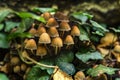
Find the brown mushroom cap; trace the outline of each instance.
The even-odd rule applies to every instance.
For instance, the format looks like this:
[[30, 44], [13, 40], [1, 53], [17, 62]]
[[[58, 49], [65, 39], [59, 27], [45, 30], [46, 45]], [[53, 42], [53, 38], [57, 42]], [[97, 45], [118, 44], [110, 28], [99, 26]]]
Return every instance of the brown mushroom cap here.
[[39, 38], [39, 42], [38, 43], [48, 44], [52, 42], [51, 41], [49, 34], [48, 36], [48, 33], [42, 33]]
[[29, 39], [26, 43], [25, 47], [26, 49], [35, 50], [37, 49], [37, 47], [36, 43], [34, 39]]
[[40, 16], [44, 17], [44, 18], [47, 22], [52, 16], [49, 12], [46, 12], [44, 13]]
[[52, 39], [52, 41], [51, 46], [56, 47], [62, 47], [63, 45], [62, 39], [60, 37], [56, 37]]
[[32, 36], [36, 36], [37, 31], [33, 26], [29, 31], [30, 34], [32, 34]]
[[47, 54], [47, 50], [44, 46], [40, 45], [39, 45], [36, 52], [36, 55], [39, 56], [43, 57], [44, 56]]
[[64, 44], [69, 45], [75, 44], [74, 43], [74, 41], [71, 35], [67, 35], [64, 41]]
[[57, 31], [56, 27], [50, 27], [48, 31], [48, 34], [52, 37], [58, 37], [59, 35], [58, 31]]
[[80, 31], [77, 26], [73, 26], [72, 30], [71, 31], [71, 35], [74, 36], [80, 36]]
[[120, 45], [116, 45], [113, 50], [115, 51], [113, 52], [120, 53]]
[[39, 37], [42, 33], [46, 33], [46, 31], [45, 27], [41, 26], [39, 26], [37, 30], [37, 34]]
[[62, 31], [70, 31], [71, 29], [70, 25], [66, 22], [63, 22], [63, 20], [60, 24], [59, 30]]
[[47, 27], [54, 27], [52, 26], [56, 27], [59, 27], [57, 22], [54, 18], [50, 18], [47, 23], [46, 26]]

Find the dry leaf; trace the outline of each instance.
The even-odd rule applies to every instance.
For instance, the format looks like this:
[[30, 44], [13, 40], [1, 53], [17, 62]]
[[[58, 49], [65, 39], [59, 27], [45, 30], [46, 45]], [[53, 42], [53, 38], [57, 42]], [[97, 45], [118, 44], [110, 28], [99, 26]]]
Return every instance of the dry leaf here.
[[69, 76], [69, 75], [58, 68], [59, 69], [55, 69], [54, 71], [53, 80], [73, 80], [71, 76]]
[[85, 78], [85, 74], [81, 71], [79, 71], [75, 74], [74, 79], [77, 80], [84, 80]]

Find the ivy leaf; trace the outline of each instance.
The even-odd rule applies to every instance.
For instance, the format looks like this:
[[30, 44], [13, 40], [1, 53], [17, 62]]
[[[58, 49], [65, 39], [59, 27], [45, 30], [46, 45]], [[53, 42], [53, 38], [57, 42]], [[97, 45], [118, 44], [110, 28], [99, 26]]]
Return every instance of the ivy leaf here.
[[24, 19], [26, 18], [30, 18], [40, 21], [44, 23], [46, 22], [44, 18], [41, 16], [39, 16], [35, 14], [28, 12], [16, 12], [16, 14], [20, 17]]
[[88, 34], [85, 30], [86, 29], [83, 29], [81, 25], [80, 27], [79, 25], [80, 33], [79, 39], [82, 41], [90, 41]]
[[57, 9], [53, 8], [41, 8], [37, 7], [39, 8], [36, 7], [32, 9], [32, 11], [37, 12], [43, 12], [41, 13], [50, 12], [56, 12]]
[[7, 76], [5, 74], [1, 73], [0, 74], [0, 80], [9, 80]]
[[4, 24], [0, 24], [0, 31], [4, 28]]
[[110, 31], [96, 22], [92, 20], [90, 20], [90, 22], [94, 27], [92, 28], [96, 31], [92, 33], [97, 34], [101, 36], [104, 36], [104, 33]]
[[49, 76], [50, 77], [45, 70], [42, 70], [38, 67], [34, 67], [36, 66], [32, 67], [32, 69], [28, 72], [26, 80], [49, 80]]
[[8, 14], [12, 12], [10, 9], [1, 9], [0, 12], [0, 24], [4, 19], [4, 18], [8, 16]]
[[6, 21], [5, 24], [6, 22], [5, 31], [6, 32], [8, 32], [15, 27], [18, 27], [20, 23], [18, 22]]
[[91, 15], [85, 12], [75, 12], [77, 13], [73, 13], [72, 15], [74, 18], [79, 20], [83, 22], [81, 23], [85, 23], [87, 20], [92, 18], [94, 16], [92, 15]]
[[57, 64], [61, 70], [62, 70], [67, 73], [67, 74], [72, 75], [74, 74], [76, 70], [73, 64], [65, 62], [61, 62], [57, 63]]
[[4, 33], [0, 33], [0, 48], [8, 48], [9, 46], [9, 41], [7, 39], [7, 35]]
[[110, 75], [115, 74], [115, 71], [118, 70], [119, 70], [119, 69], [108, 67], [105, 66], [100, 64], [101, 65], [96, 66], [98, 67], [88, 69], [87, 74], [88, 74], [93, 77], [95, 77], [101, 74], [106, 73]]
[[93, 52], [86, 52], [88, 53], [77, 52], [76, 55], [77, 58], [85, 63], [86, 62], [91, 59], [94, 60], [103, 59], [102, 55], [97, 51]]
[[57, 57], [56, 57], [55, 61], [56, 63], [63, 62], [72, 62], [74, 58], [74, 53], [70, 51], [61, 51], [60, 55]]

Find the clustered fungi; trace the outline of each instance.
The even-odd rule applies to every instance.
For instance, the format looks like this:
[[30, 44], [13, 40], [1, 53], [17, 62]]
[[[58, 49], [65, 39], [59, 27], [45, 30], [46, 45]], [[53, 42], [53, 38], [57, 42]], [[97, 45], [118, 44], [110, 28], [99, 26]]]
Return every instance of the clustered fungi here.
[[37, 56], [41, 56], [41, 58], [46, 55], [49, 54], [51, 55], [56, 54], [56, 55], [60, 52], [61, 48], [69, 49], [71, 45], [74, 45], [74, 39], [75, 37], [80, 35], [80, 31], [77, 25], [73, 24], [72, 25], [67, 16], [60, 12], [57, 12], [53, 15], [48, 12], [46, 12], [40, 15], [46, 20], [46, 23], [33, 23], [32, 27], [30, 28], [29, 33], [32, 34], [32, 38], [26, 39], [25, 39], [24, 43], [24, 47], [26, 50], [30, 50], [31, 52], [32, 53], [36, 55]]

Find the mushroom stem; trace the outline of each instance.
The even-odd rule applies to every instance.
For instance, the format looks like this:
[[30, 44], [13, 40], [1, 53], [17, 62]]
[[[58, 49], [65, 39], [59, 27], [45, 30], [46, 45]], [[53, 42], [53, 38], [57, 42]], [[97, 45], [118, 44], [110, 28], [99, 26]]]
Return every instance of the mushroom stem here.
[[57, 56], [58, 49], [57, 45], [55, 48], [55, 53]]

